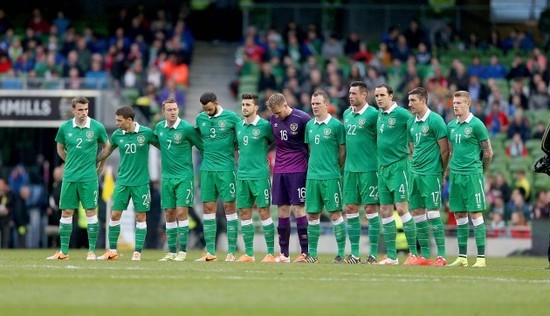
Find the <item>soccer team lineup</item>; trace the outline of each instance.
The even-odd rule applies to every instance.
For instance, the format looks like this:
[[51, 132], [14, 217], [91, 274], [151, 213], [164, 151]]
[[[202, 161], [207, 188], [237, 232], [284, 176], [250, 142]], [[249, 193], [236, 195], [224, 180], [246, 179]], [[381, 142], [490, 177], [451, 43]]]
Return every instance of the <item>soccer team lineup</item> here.
[[[161, 178], [160, 193], [161, 207], [165, 212], [165, 229], [168, 251], [163, 258], [146, 259], [164, 261], [295, 263], [319, 263], [319, 245], [322, 233], [321, 215], [327, 216], [331, 223], [337, 250], [332, 264], [400, 265], [396, 243], [398, 215], [408, 246], [408, 253], [403, 265], [467, 267], [482, 268], [487, 266], [485, 255], [486, 242], [484, 176], [493, 156], [489, 134], [484, 124], [470, 112], [471, 97], [467, 91], [457, 91], [452, 96], [453, 119], [447, 124], [441, 116], [428, 108], [428, 92], [421, 86], [407, 92], [407, 109], [394, 102], [392, 87], [386, 84], [368, 88], [364, 81], [355, 81], [349, 85], [349, 105], [340, 121], [329, 112], [330, 96], [325, 90], [315, 90], [310, 99], [313, 116], [289, 106], [283, 94], [274, 92], [265, 102], [271, 115], [267, 120], [259, 116], [259, 96], [253, 93], [241, 94], [241, 114], [222, 108], [214, 92], [204, 92], [199, 99], [202, 109], [193, 123], [180, 119], [180, 109], [175, 99], [167, 98], [162, 103], [163, 119], [153, 129], [136, 123], [133, 107], [121, 106], [115, 112], [117, 129], [109, 136], [103, 124], [88, 116], [89, 101], [82, 96], [72, 99], [73, 118], [60, 125], [55, 140], [58, 154], [65, 162], [61, 191], [59, 229], [60, 248], [47, 260], [69, 260], [69, 248], [75, 210], [82, 206], [86, 214], [89, 247], [86, 260], [120, 260], [117, 246], [121, 232], [121, 217], [132, 199], [135, 216], [135, 241], [131, 260], [140, 262], [147, 231], [147, 214], [151, 206], [149, 163], [150, 146], [160, 149]], [[100, 255], [96, 249], [100, 225], [98, 218], [98, 180], [109, 157], [118, 148], [120, 159], [112, 199], [112, 210], [107, 221], [106, 252]], [[189, 210], [195, 203], [195, 175], [193, 161], [193, 146], [200, 154], [200, 198], [203, 210], [202, 223], [206, 249], [200, 257], [188, 258]], [[445, 230], [440, 211], [442, 207], [441, 191], [445, 181], [449, 186], [449, 208], [456, 221], [458, 253], [447, 253], [445, 246]], [[216, 250], [218, 198], [222, 200], [227, 224], [227, 252], [223, 258]], [[253, 214], [258, 211], [267, 254], [256, 258], [254, 246], [255, 230]], [[364, 215], [368, 224], [368, 249], [360, 249], [361, 220]], [[467, 256], [471, 222], [478, 256], [469, 262]], [[293, 223], [301, 251], [291, 254], [289, 245]], [[237, 242], [242, 235], [244, 254], [237, 256]], [[275, 148], [274, 164], [270, 166], [268, 155], [270, 148]], [[272, 205], [277, 207], [278, 217], [275, 224], [270, 211]], [[374, 97], [376, 106], [367, 104], [368, 97]], [[432, 236], [437, 255], [431, 256]], [[378, 248], [381, 241], [384, 246], [381, 253]], [[279, 248], [275, 248], [276, 235]]]

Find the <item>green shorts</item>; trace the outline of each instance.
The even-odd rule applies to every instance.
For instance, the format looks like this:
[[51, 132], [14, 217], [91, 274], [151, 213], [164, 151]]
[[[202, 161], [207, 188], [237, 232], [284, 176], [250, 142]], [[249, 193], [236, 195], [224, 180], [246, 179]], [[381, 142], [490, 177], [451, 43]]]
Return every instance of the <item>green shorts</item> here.
[[318, 180], [308, 179], [306, 182], [306, 197], [305, 201], [307, 213], [321, 213], [324, 207], [328, 212], [341, 211], [342, 209], [342, 193], [341, 180], [339, 179]]
[[411, 173], [410, 176], [410, 200], [409, 202], [410, 210], [424, 208], [428, 210], [439, 210], [441, 207], [441, 197], [442, 179], [442, 175], [426, 175]]
[[482, 173], [462, 175], [464, 174], [453, 174], [451, 171], [450, 175], [449, 186], [449, 194], [450, 212], [476, 212], [485, 211], [486, 207], [485, 198], [483, 173]]
[[270, 178], [254, 180], [237, 180], [237, 209], [249, 208], [253, 208], [255, 201], [257, 208], [264, 208], [270, 206], [271, 196], [271, 189]]
[[146, 212], [150, 210], [150, 200], [151, 200], [149, 184], [137, 186], [127, 186], [116, 184], [115, 186], [113, 198], [113, 205], [112, 209], [115, 211], [123, 211], [127, 209], [131, 197], [134, 205], [134, 210], [137, 212]]
[[378, 177], [377, 172], [345, 172], [344, 174], [344, 185], [343, 194], [344, 204], [356, 204], [360, 205], [371, 204], [379, 204], [378, 185]]
[[186, 178], [163, 178], [161, 184], [161, 209], [173, 209], [177, 207], [190, 207], [194, 205], [194, 177], [190, 177]]
[[378, 178], [379, 201], [381, 205], [393, 204], [400, 202], [407, 202], [409, 199], [409, 176], [410, 170], [409, 163], [409, 159], [405, 158], [390, 165], [389, 166], [379, 167]]
[[201, 171], [201, 198], [202, 202], [215, 202], [218, 200], [218, 196], [221, 196], [223, 202], [232, 202], [236, 200], [236, 176], [235, 171]]
[[96, 209], [98, 205], [98, 181], [80, 182], [66, 182], [62, 182], [60, 200], [60, 210], [78, 210], [79, 206], [79, 202], [81, 202], [84, 209], [87, 210]]

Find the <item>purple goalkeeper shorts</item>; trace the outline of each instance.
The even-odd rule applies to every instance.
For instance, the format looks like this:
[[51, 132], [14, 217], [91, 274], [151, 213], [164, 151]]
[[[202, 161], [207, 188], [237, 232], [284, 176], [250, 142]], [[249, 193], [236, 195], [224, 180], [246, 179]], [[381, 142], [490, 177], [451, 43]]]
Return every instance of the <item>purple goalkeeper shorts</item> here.
[[273, 174], [272, 191], [272, 205], [303, 205], [305, 202], [305, 194], [306, 172], [300, 172], [296, 173], [277, 173]]

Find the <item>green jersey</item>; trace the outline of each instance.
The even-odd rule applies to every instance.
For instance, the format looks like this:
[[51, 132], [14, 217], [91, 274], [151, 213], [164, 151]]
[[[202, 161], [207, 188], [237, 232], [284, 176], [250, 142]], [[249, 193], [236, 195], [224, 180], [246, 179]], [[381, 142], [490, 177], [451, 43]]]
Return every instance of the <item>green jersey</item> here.
[[215, 115], [211, 117], [204, 112], [200, 113], [196, 119], [196, 126], [202, 139], [204, 148], [204, 156], [201, 168], [202, 171], [235, 171], [235, 157], [236, 135], [235, 128], [237, 124], [241, 124], [241, 120], [238, 115], [233, 112], [220, 108], [220, 111]]
[[407, 110], [394, 103], [387, 111], [379, 110], [377, 125], [377, 145], [379, 166], [383, 167], [388, 166], [407, 157], [409, 153], [407, 131], [407, 125], [412, 116]]
[[88, 117], [86, 124], [81, 128], [77, 125], [75, 119], [70, 120], [62, 124], [59, 129], [55, 138], [56, 142], [62, 144], [65, 148], [66, 152], [66, 156], [63, 179], [66, 182], [86, 182], [98, 180], [96, 159], [98, 152], [98, 143], [103, 144], [107, 142], [108, 138], [105, 127], [99, 122]]
[[239, 146], [239, 160], [237, 178], [240, 180], [248, 180], [270, 178], [269, 164], [267, 156], [269, 144], [274, 141], [274, 137], [271, 125], [268, 121], [257, 116], [255, 120], [250, 124], [246, 124], [244, 120], [236, 126], [238, 144]]
[[376, 124], [378, 116], [378, 111], [373, 107], [366, 104], [358, 113], [348, 108], [344, 113], [344, 124], [346, 132], [346, 146], [347, 150], [345, 166], [344, 170], [352, 172], [368, 172], [377, 171], [378, 167], [378, 160], [376, 144]]
[[432, 174], [441, 174], [443, 171], [440, 148], [438, 144], [438, 140], [447, 137], [447, 127], [442, 117], [438, 114], [429, 110], [425, 114], [421, 119], [415, 117], [409, 121], [409, 142], [413, 143], [414, 147], [411, 164], [411, 168], [414, 173], [427, 175]]
[[483, 173], [483, 168], [481, 158], [481, 147], [480, 142], [487, 140], [489, 137], [487, 129], [483, 122], [470, 113], [464, 122], [460, 123], [456, 118], [449, 123], [447, 127], [448, 135], [448, 139], [451, 143], [452, 153], [450, 163], [450, 171], [457, 174], [466, 174]]
[[154, 132], [159, 141], [161, 154], [161, 169], [163, 178], [178, 179], [193, 177], [194, 173], [192, 154], [192, 146], [195, 146], [201, 152], [203, 148], [201, 139], [198, 133], [195, 129], [192, 124], [178, 118], [173, 127], [168, 127], [166, 120], [159, 122], [156, 126]]
[[338, 120], [329, 115], [323, 122], [318, 122], [316, 118], [312, 119], [306, 124], [305, 143], [309, 144], [310, 154], [308, 164], [307, 179], [318, 180], [336, 179], [340, 178], [341, 174], [339, 163], [339, 154], [340, 146], [346, 143], [344, 125]]
[[121, 185], [126, 186], [138, 186], [150, 183], [148, 162], [149, 160], [149, 145], [159, 143], [153, 132], [149, 127], [142, 126], [135, 122], [135, 128], [133, 132], [129, 133], [120, 129], [114, 131], [111, 138], [111, 146], [114, 148], [119, 147], [120, 161], [116, 182]]

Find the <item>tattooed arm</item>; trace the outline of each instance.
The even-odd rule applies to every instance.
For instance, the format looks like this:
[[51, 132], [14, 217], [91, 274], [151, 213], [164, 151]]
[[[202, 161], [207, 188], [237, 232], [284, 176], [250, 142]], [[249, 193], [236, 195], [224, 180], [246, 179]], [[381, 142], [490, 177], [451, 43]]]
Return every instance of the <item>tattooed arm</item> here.
[[493, 156], [493, 152], [489, 137], [485, 140], [480, 142], [482, 149], [482, 158], [483, 172], [487, 171], [491, 162]]

